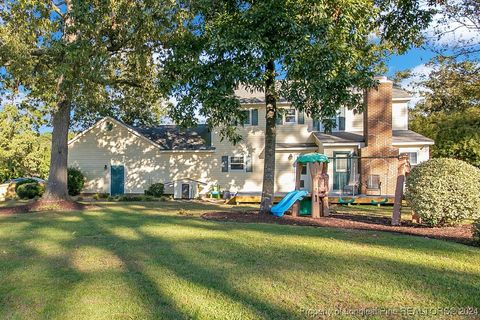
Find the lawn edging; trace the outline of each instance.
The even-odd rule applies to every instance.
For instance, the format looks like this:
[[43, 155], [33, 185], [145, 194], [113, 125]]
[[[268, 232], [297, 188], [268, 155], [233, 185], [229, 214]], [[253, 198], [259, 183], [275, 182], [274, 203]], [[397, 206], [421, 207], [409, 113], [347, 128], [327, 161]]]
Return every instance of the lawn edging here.
[[345, 229], [386, 232], [437, 239], [451, 241], [472, 246], [476, 246], [473, 236], [472, 225], [465, 224], [453, 227], [429, 227], [408, 222], [403, 223], [401, 226], [394, 226], [390, 225], [389, 218], [375, 218], [363, 216], [344, 214], [333, 214], [328, 217], [323, 217], [319, 219], [314, 219], [310, 217], [296, 217], [288, 216], [278, 217], [271, 215], [264, 215], [260, 214], [256, 211], [248, 211], [246, 212], [238, 211], [232, 212], [211, 212], [202, 214], [202, 218], [210, 221], [252, 223], [268, 223], [284, 225], [322, 227]]

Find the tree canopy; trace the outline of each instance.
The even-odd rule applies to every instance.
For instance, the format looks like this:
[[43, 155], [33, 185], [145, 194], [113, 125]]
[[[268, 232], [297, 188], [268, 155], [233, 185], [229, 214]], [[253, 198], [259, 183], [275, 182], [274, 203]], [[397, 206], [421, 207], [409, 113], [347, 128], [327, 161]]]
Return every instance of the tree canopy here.
[[122, 0], [113, 2], [60, 0], [50, 1], [17, 0], [3, 2], [0, 6], [0, 63], [5, 69], [0, 73], [1, 93], [10, 97], [20, 92], [24, 103], [44, 109], [49, 115], [56, 110], [60, 91], [70, 101], [74, 124], [82, 126], [88, 125], [103, 116], [109, 115], [131, 124], [157, 123], [160, 115], [161, 96], [157, 86], [159, 69], [154, 60], [160, 57], [162, 50], [159, 40], [162, 30], [162, 13], [168, 8], [160, 1], [133, 1]]
[[430, 39], [430, 44], [443, 55], [466, 58], [474, 58], [478, 59], [480, 52], [480, 2], [477, 0], [447, 0], [438, 2], [437, 10], [436, 21], [433, 27], [433, 39]]
[[384, 58], [390, 52], [403, 52], [411, 46], [421, 42], [420, 32], [427, 24], [430, 18], [430, 11], [421, 10], [417, 1], [371, 1], [357, 0], [347, 4], [339, 2], [273, 0], [263, 1], [201, 1], [181, 1], [185, 22], [177, 31], [165, 69], [170, 74], [178, 107], [172, 110], [172, 117], [178, 122], [190, 125], [195, 121], [196, 111], [206, 118], [209, 125], [224, 127], [223, 134], [235, 141], [238, 137], [229, 125], [238, 126], [243, 120], [234, 91], [238, 85], [245, 85], [248, 89], [264, 91], [268, 63], [273, 62], [275, 67], [274, 74], [277, 84], [275, 88], [276, 97], [284, 97], [296, 108], [315, 118], [322, 119], [329, 128], [333, 125], [330, 120], [341, 106], [357, 108], [362, 97], [361, 90], [352, 92], [352, 88], [368, 88], [374, 85], [373, 76], [382, 70]]
[[0, 112], [0, 183], [8, 179], [27, 176], [34, 176], [44, 178], [48, 175], [50, 156], [50, 147], [51, 139], [49, 134], [39, 134], [39, 127], [41, 124], [36, 117], [20, 110], [13, 105], [6, 105]]
[[410, 47], [421, 43], [420, 31], [426, 27], [431, 17], [431, 11], [421, 9], [419, 1], [401, 0], [354, 1], [272, 0], [254, 1], [200, 0], [196, 1], [179, 1], [183, 23], [177, 26], [170, 47], [170, 55], [166, 60], [164, 71], [179, 105], [171, 113], [172, 118], [181, 124], [193, 125], [197, 112], [206, 118], [209, 126], [220, 128], [219, 133], [236, 143], [241, 139], [235, 128], [244, 121], [239, 101], [233, 92], [240, 84], [248, 90], [265, 92], [266, 115], [264, 173], [261, 212], [268, 212], [273, 198], [275, 163], [275, 121], [277, 114], [276, 102], [280, 96], [289, 101], [293, 107], [322, 122], [328, 131], [333, 125], [332, 119], [341, 106], [360, 109], [363, 90], [375, 86], [374, 75], [382, 70], [384, 58], [391, 52], [403, 52]]
[[418, 103], [410, 113], [410, 128], [426, 136], [435, 140], [435, 145], [431, 147], [433, 157], [447, 157], [461, 159], [480, 168], [480, 65], [469, 61], [457, 62], [451, 59], [444, 59], [429, 76], [417, 85], [423, 89], [422, 94], [424, 99]]
[[16, 96], [20, 93], [23, 104], [45, 112], [53, 128], [50, 172], [45, 197], [52, 200], [67, 199], [67, 138], [71, 120], [74, 125], [81, 126], [89, 125], [100, 117], [110, 115], [130, 124], [146, 124], [157, 123], [160, 115], [162, 92], [158, 83], [160, 78], [158, 61], [162, 59], [165, 50], [162, 45], [164, 34], [170, 23], [168, 17], [173, 1], [143, 0], [136, 1], [124, 0], [109, 1], [95, 0], [82, 1], [78, 0], [17, 0], [0, 2], [0, 66], [0, 91], [5, 96]]

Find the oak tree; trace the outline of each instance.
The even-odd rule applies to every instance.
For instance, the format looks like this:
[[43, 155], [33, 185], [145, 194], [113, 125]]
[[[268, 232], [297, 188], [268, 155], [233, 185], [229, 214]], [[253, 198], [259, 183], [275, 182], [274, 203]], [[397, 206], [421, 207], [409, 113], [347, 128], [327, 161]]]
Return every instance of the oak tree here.
[[158, 121], [161, 93], [158, 89], [158, 63], [165, 51], [161, 43], [169, 24], [168, 16], [172, 0], [118, 0], [114, 1], [88, 0], [8, 0], [0, 2], [0, 89], [3, 95], [21, 96], [22, 103], [45, 112], [53, 128], [50, 169], [45, 196], [46, 200], [68, 200], [67, 183], [67, 139], [69, 128], [74, 125], [85, 126], [105, 115], [112, 115], [130, 123], [139, 124]]

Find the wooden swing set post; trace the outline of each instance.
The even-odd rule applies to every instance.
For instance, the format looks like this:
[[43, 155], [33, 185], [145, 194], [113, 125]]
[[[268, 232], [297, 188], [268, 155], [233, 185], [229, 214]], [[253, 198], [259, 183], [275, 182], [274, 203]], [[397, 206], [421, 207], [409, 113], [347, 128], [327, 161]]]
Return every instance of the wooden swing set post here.
[[310, 164], [311, 187], [311, 195], [312, 199], [311, 204], [311, 214], [312, 218], [320, 218], [320, 204], [321, 202], [320, 198], [319, 185], [319, 180], [323, 167], [323, 163], [314, 162]]
[[328, 163], [322, 163], [322, 168], [320, 178], [320, 184], [319, 188], [321, 204], [321, 216], [328, 216], [330, 215], [328, 198], [329, 188]]
[[399, 161], [397, 178], [394, 204], [392, 216], [392, 222], [391, 222], [393, 226], [397, 226], [401, 225], [401, 212], [402, 200], [404, 191], [404, 187], [406, 178], [410, 171], [410, 165], [408, 161], [408, 157], [405, 153], [399, 156]]

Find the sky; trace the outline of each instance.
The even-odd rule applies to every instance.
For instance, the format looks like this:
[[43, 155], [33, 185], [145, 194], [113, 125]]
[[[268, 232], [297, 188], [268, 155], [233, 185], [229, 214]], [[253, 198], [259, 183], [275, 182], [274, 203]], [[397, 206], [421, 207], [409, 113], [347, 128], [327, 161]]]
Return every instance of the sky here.
[[425, 64], [429, 62], [436, 54], [430, 50], [426, 49], [418, 48], [413, 48], [406, 53], [402, 55], [395, 55], [390, 58], [387, 62], [388, 69], [387, 76], [390, 78], [392, 78], [396, 72], [401, 71], [412, 69]]

